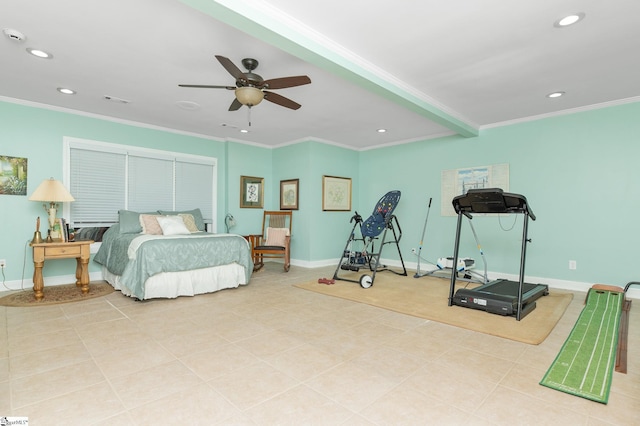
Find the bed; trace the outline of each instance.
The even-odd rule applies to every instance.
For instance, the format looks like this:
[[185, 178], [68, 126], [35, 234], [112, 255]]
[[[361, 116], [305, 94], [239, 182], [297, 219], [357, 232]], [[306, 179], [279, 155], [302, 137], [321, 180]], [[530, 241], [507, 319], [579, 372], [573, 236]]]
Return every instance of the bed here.
[[[121, 214], [119, 223], [110, 227], [103, 235], [102, 244], [94, 257], [94, 261], [101, 265], [104, 279], [123, 294], [142, 300], [157, 298], [172, 298], [207, 293], [248, 284], [253, 268], [250, 246], [244, 237], [234, 234], [212, 234], [196, 229], [188, 233], [152, 232], [143, 226], [141, 232], [130, 232], [138, 231], [138, 227], [128, 225]], [[153, 214], [154, 219], [174, 216]]]

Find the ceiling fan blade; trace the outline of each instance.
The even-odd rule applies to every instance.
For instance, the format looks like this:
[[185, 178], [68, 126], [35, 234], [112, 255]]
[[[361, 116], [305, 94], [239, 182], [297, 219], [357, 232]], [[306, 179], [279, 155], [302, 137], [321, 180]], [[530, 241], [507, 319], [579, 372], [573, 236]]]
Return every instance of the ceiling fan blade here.
[[299, 86], [312, 83], [309, 77], [305, 75], [295, 76], [279, 78], [271, 79], [267, 80], [262, 83], [262, 87], [270, 89], [278, 89]]
[[231, 60], [226, 57], [218, 55], [215, 56], [224, 68], [237, 80], [243, 79], [245, 78], [244, 74]]
[[182, 84], [177, 85], [180, 87], [195, 88], [221, 88], [229, 90], [235, 90], [236, 88], [235, 86], [231, 86], [213, 85], [196, 85]]
[[230, 106], [228, 110], [229, 111], [235, 111], [239, 109], [243, 106], [237, 98], [234, 98], [234, 100]]
[[273, 103], [277, 104], [281, 106], [295, 110], [300, 109], [301, 105], [285, 97], [278, 94], [272, 92], [264, 91], [264, 99]]

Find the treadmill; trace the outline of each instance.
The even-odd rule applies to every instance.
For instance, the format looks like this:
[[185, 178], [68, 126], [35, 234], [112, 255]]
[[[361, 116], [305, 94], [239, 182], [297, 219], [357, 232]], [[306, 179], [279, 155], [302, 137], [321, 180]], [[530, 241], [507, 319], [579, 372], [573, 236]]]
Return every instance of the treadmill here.
[[483, 214], [524, 214], [523, 232], [519, 276], [519, 282], [502, 279], [492, 281], [472, 289], [460, 288], [454, 295], [457, 274], [452, 274], [448, 306], [456, 305], [464, 307], [482, 310], [491, 313], [507, 316], [515, 316], [518, 322], [534, 309], [536, 305], [535, 301], [542, 296], [549, 294], [548, 286], [541, 284], [530, 284], [524, 282], [525, 270], [526, 244], [532, 240], [527, 239], [528, 225], [528, 219], [536, 220], [536, 218], [523, 195], [507, 193], [499, 188], [486, 188], [482, 189], [470, 189], [466, 194], [455, 197], [452, 202], [458, 217], [453, 262], [455, 266], [458, 261], [458, 257], [462, 217], [465, 216], [471, 220], [474, 213]]

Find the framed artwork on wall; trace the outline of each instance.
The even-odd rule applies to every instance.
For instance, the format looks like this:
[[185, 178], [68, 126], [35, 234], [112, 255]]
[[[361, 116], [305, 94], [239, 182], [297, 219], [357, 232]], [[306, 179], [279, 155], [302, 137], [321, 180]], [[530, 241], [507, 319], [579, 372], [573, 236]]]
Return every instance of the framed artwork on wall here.
[[292, 179], [288, 180], [280, 180], [280, 210], [298, 210], [299, 190], [299, 179]]
[[264, 192], [264, 179], [259, 177], [241, 176], [240, 189], [240, 208], [263, 208]]
[[27, 165], [28, 161], [27, 158], [0, 155], [0, 195], [18, 195], [25, 196], [27, 191], [27, 177], [28, 169]]
[[351, 211], [351, 195], [352, 183], [351, 178], [347, 178], [331, 176], [322, 176], [322, 211]]

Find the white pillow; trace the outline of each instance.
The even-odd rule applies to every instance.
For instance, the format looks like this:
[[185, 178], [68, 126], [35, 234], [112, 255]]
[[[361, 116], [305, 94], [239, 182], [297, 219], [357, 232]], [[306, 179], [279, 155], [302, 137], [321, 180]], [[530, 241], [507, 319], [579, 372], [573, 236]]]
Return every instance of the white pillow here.
[[162, 229], [163, 235], [173, 235], [190, 234], [189, 230], [186, 226], [181, 216], [157, 216], [156, 218], [159, 224]]

